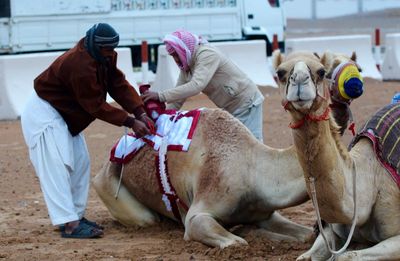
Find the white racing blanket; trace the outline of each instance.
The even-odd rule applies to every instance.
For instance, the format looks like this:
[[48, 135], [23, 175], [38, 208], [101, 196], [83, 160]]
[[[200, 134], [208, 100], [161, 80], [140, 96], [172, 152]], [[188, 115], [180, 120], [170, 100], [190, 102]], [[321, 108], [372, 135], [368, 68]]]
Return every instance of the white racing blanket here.
[[160, 115], [155, 123], [156, 131], [156, 135], [148, 135], [139, 139], [132, 133], [122, 136], [119, 140], [113, 147], [110, 154], [110, 161], [124, 164], [130, 161], [139, 150], [146, 144], [147, 144], [157, 151], [160, 149], [162, 142], [167, 142], [167, 150], [182, 151], [188, 151], [201, 111], [201, 109], [196, 110], [188, 111], [168, 111], [164, 114]]

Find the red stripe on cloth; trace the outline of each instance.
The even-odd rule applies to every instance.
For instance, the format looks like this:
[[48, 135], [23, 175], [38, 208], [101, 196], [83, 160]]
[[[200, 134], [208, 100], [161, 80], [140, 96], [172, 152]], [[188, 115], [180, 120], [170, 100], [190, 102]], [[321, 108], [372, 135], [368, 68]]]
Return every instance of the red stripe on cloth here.
[[400, 116], [400, 110], [397, 110], [395, 113], [387, 115], [383, 121], [381, 125], [385, 127], [380, 127], [379, 134], [378, 136], [382, 138], [387, 131], [392, 125]]
[[159, 156], [155, 156], [155, 160], [154, 162], [156, 166], [156, 173], [155, 173], [157, 181], [158, 181], [159, 189], [159, 190], [162, 195], [166, 192], [165, 191], [163, 187], [160, 175], [159, 160]]
[[183, 151], [183, 146], [181, 145], [168, 145], [167, 148], [168, 150], [175, 151]]
[[196, 129], [201, 113], [201, 111], [192, 111], [195, 112], [193, 116], [193, 119], [191, 128], [188, 135], [188, 139], [190, 139], [191, 140], [194, 134], [194, 132]]
[[171, 181], [168, 169], [168, 164], [167, 155], [165, 155], [165, 163], [164, 161], [165, 166], [167, 181], [169, 183], [172, 194], [167, 194], [167, 196], [172, 199], [170, 199], [173, 212], [175, 217], [180, 221], [181, 221], [181, 217], [177, 204], [178, 200], [179, 202], [179, 198], [177, 195], [176, 191], [173, 186]]
[[[115, 153], [117, 146], [119, 143], [121, 139], [125, 139], [123, 135], [113, 146], [110, 152], [110, 161], [113, 162], [121, 164], [125, 164], [132, 160], [134, 156], [141, 148], [140, 148], [136, 151], [127, 155], [123, 155], [125, 156], [123, 158], [119, 158], [115, 157]], [[128, 136], [135, 137], [136, 139], [136, 135], [132, 133], [129, 133]]]
[[185, 210], [188, 211], [188, 208], [184, 202], [180, 200], [171, 182], [169, 173], [168, 171], [167, 156], [165, 156], [165, 163], [164, 161], [167, 180], [167, 181], [170, 187], [172, 193], [166, 193], [166, 192], [162, 184], [161, 174], [159, 166], [160, 166], [160, 160], [159, 155], [155, 156], [155, 161], [157, 172], [156, 174], [159, 186], [160, 191], [162, 195], [166, 195], [170, 202], [173, 214], [178, 221], [182, 222], [182, 219], [178, 208], [177, 203], [180, 203]]

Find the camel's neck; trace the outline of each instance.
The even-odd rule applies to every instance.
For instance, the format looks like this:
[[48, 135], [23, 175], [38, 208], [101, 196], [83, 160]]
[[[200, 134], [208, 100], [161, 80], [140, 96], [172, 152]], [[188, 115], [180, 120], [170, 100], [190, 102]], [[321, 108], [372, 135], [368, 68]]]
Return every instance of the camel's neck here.
[[350, 213], [346, 210], [353, 207], [352, 194], [353, 196], [352, 185], [352, 177], [351, 158], [345, 147], [340, 143], [338, 134], [336, 130], [331, 130], [330, 119], [323, 121], [308, 121], [300, 128], [293, 131], [295, 145], [297, 150], [299, 161], [303, 169], [308, 191], [310, 192], [310, 187], [309, 178], [314, 176], [316, 189], [317, 197], [320, 204], [321, 214], [326, 221], [335, 220], [336, 223], [339, 220], [344, 223], [348, 222], [350, 217], [345, 214], [341, 215], [340, 213]]
[[253, 185], [257, 190], [265, 205], [269, 205], [276, 209], [284, 208], [300, 204], [306, 201], [308, 197], [301, 167], [297, 159], [295, 148], [292, 146], [286, 149], [276, 149], [263, 145], [262, 146], [255, 148], [257, 157], [253, 163], [257, 168], [255, 178], [253, 181]]

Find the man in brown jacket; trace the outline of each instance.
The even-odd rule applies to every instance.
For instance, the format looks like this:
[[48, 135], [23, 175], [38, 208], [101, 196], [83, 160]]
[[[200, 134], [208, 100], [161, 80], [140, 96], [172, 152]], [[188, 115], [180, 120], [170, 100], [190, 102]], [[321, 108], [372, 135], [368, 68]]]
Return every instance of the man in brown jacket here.
[[[60, 56], [43, 72], [34, 81], [34, 92], [21, 116], [21, 121], [24, 137], [29, 149], [29, 154], [39, 180], [52, 224], [60, 226], [62, 237], [85, 238], [101, 237], [103, 233], [101, 226], [84, 218], [89, 188], [90, 172], [90, 159], [82, 131], [93, 121], [97, 118], [118, 126], [125, 126], [131, 128], [139, 137], [149, 134], [153, 124], [150, 118], [146, 115], [141, 98], [125, 78], [124, 74], [116, 67], [117, 61], [117, 54], [114, 50], [119, 41], [119, 35], [110, 25], [103, 23], [98, 23], [88, 30], [86, 36], [79, 41], [77, 45]], [[116, 108], [106, 102], [107, 93], [117, 102], [121, 105], [123, 109]], [[131, 117], [128, 113], [133, 113], [136, 117]]]

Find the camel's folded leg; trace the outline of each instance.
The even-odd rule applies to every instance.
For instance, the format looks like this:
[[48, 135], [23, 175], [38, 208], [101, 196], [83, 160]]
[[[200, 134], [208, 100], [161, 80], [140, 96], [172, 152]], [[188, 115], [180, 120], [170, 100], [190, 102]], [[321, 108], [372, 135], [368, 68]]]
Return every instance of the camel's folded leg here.
[[309, 241], [313, 235], [313, 230], [310, 228], [293, 222], [280, 215], [279, 213], [275, 211], [271, 215], [268, 219], [257, 223], [256, 225], [267, 230], [275, 233], [280, 234], [294, 238], [303, 242]]
[[294, 242], [298, 241], [296, 238], [289, 236], [269, 231], [263, 228], [259, 228], [255, 229], [253, 227], [244, 226], [237, 228], [234, 231], [235, 234], [239, 236], [244, 237], [248, 234], [252, 232], [253, 236], [258, 237], [265, 238], [272, 241], [281, 241]]
[[198, 241], [210, 246], [217, 247], [222, 249], [229, 246], [236, 245], [247, 245], [247, 242], [243, 239], [231, 233], [221, 226], [210, 214], [206, 213], [190, 213], [190, 209], [185, 221], [185, 231], [184, 240], [193, 240]]
[[[323, 261], [327, 260], [332, 256], [325, 244], [324, 240], [321, 234], [319, 234], [312, 246], [308, 251], [301, 255], [295, 260], [298, 261]], [[335, 245], [338, 245], [339, 239], [336, 234], [332, 234], [331, 229], [327, 227], [323, 229], [326, 236], [327, 235], [328, 239], [331, 240], [332, 236], [335, 238]]]
[[139, 226], [149, 226], [159, 221], [159, 218], [157, 214], [149, 209], [137, 200], [126, 188], [122, 183], [117, 198], [115, 197], [118, 187], [119, 179], [113, 174], [120, 168], [109, 163], [93, 178], [92, 183], [96, 191], [110, 212], [113, 217], [121, 223], [126, 226], [138, 225]]
[[380, 242], [372, 247], [360, 250], [354, 251], [348, 251], [341, 255], [337, 259], [338, 261], [353, 260], [371, 261], [380, 260], [400, 260], [400, 235], [395, 236]]

